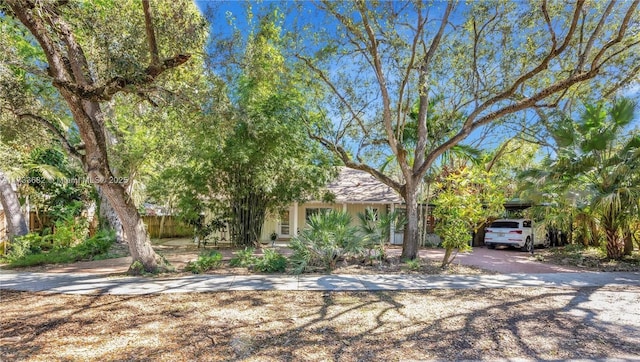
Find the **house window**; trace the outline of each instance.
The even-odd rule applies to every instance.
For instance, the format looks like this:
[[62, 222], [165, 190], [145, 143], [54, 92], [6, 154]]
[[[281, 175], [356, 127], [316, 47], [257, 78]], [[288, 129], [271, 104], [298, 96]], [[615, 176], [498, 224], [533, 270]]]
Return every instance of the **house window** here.
[[290, 226], [289, 222], [290, 218], [289, 217], [289, 210], [282, 210], [280, 213], [280, 235], [289, 235], [290, 233]]
[[306, 208], [305, 211], [305, 215], [306, 221], [309, 221], [311, 216], [322, 212], [325, 213], [332, 211], [332, 208]]

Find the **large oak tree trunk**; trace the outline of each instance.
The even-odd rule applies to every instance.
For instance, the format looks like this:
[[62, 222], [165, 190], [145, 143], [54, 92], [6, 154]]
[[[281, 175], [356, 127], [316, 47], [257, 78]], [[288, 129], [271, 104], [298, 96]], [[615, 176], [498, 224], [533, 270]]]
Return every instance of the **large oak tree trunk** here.
[[402, 249], [401, 259], [408, 259], [412, 260], [416, 258], [418, 254], [419, 235], [418, 214], [417, 187], [411, 185], [407, 183], [403, 197], [404, 197], [406, 205], [406, 223], [404, 231], [403, 250]]
[[7, 228], [9, 239], [12, 240], [18, 236], [26, 235], [28, 232], [28, 227], [26, 223], [26, 220], [20, 208], [20, 204], [17, 196], [4, 172], [0, 171], [0, 201], [2, 205], [7, 222]]
[[148, 233], [141, 217], [136, 207], [127, 195], [123, 186], [117, 183], [107, 183], [101, 185], [101, 189], [116, 212], [122, 224], [131, 255], [134, 261], [129, 272], [136, 272], [135, 263], [140, 262], [146, 272], [155, 272], [161, 270], [165, 267], [165, 263], [162, 259], [153, 249], [151, 245]]
[[100, 218], [101, 223], [105, 221], [107, 225], [101, 225], [101, 227], [107, 226], [114, 231], [117, 243], [124, 244], [126, 241], [124, 236], [124, 232], [122, 223], [118, 217], [118, 215], [115, 210], [111, 205], [105, 195], [100, 188], [97, 188], [100, 200], [100, 205], [99, 212]]
[[[67, 102], [78, 125], [79, 133], [86, 147], [84, 163], [89, 179], [97, 184], [109, 204], [115, 211], [123, 229], [133, 261], [132, 266], [141, 264], [145, 272], [157, 272], [163, 269], [164, 265], [160, 256], [155, 252], [151, 246], [149, 235], [136, 207], [124, 187], [110, 170], [107, 154], [106, 137], [104, 130], [104, 121], [100, 106], [97, 102], [83, 100], [64, 89], [60, 89], [61, 93]], [[129, 271], [138, 272], [135, 267]]]

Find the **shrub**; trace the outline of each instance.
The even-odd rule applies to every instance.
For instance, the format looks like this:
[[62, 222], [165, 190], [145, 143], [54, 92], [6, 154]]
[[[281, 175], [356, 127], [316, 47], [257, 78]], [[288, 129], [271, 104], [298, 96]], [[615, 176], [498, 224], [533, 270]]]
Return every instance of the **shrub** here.
[[390, 240], [390, 235], [391, 225], [396, 225], [396, 228], [406, 223], [405, 219], [400, 217], [399, 213], [395, 210], [379, 216], [372, 208], [367, 208], [364, 213], [358, 213], [358, 217], [360, 221], [359, 231], [364, 235], [364, 245], [368, 252], [369, 259], [376, 259], [382, 261], [386, 259], [385, 246]]
[[55, 231], [52, 235], [53, 247], [55, 249], [72, 247], [81, 243], [88, 235], [88, 224], [85, 219], [81, 218], [69, 217], [55, 223]]
[[308, 222], [308, 228], [302, 231], [299, 236], [293, 239], [290, 246], [294, 253], [290, 258], [294, 273], [301, 273], [312, 267], [322, 267], [328, 271], [334, 269], [337, 262], [349, 256], [358, 256], [364, 253], [364, 240], [357, 236], [357, 229], [351, 226], [351, 218], [347, 213], [334, 211], [321, 213], [311, 216]]
[[115, 241], [115, 235], [113, 231], [105, 230], [99, 230], [93, 237], [89, 238], [75, 247], [79, 252], [87, 257], [94, 257], [108, 252], [111, 247]]
[[256, 260], [255, 256], [253, 254], [255, 250], [254, 248], [244, 248], [246, 249], [236, 252], [234, 257], [230, 261], [230, 266], [235, 267], [243, 267], [248, 268], [254, 265]]
[[266, 249], [263, 256], [255, 259], [254, 267], [256, 271], [269, 273], [276, 272], [285, 272], [287, 265], [287, 258], [273, 249]]
[[10, 261], [17, 260], [31, 254], [38, 253], [41, 251], [40, 246], [42, 238], [39, 234], [35, 233], [30, 233], [20, 237], [15, 238], [14, 241], [10, 242], [8, 252], [6, 258]]
[[222, 254], [215, 250], [213, 250], [206, 253], [201, 254], [196, 261], [189, 261], [185, 267], [185, 270], [197, 274], [205, 272], [211, 270], [220, 266], [222, 259]]
[[11, 244], [13, 248], [6, 258], [10, 260], [10, 266], [15, 267], [22, 267], [49, 264], [53, 264], [70, 263], [82, 260], [92, 260], [97, 256], [107, 252], [115, 240], [113, 233], [101, 229], [96, 235], [73, 247], [52, 249], [48, 252], [41, 252], [40, 248], [34, 249], [34, 245], [43, 244], [49, 236], [42, 237], [37, 234], [29, 234], [21, 238], [17, 238], [15, 242]]

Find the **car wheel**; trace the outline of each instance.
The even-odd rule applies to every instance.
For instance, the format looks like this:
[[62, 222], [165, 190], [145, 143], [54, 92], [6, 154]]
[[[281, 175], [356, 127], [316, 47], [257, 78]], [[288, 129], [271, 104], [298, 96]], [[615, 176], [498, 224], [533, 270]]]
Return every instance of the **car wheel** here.
[[548, 248], [550, 247], [551, 243], [550, 239], [547, 237], [545, 237], [543, 244], [543, 248]]
[[494, 244], [487, 244], [488, 249], [495, 249], [496, 247], [496, 245]]
[[531, 252], [533, 249], [533, 244], [530, 237], [527, 237], [526, 242], [525, 240], [525, 244], [521, 249], [521, 250], [527, 252]]

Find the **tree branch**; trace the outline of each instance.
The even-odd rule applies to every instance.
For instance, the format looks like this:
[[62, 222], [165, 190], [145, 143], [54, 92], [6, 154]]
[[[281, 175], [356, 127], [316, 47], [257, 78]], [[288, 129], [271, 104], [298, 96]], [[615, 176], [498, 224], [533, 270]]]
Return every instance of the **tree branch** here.
[[576, 71], [582, 71], [587, 58], [596, 39], [600, 34], [604, 25], [606, 19], [611, 12], [616, 2], [615, 0], [614, 1], [610, 1], [601, 18], [595, 29], [591, 35], [586, 45], [584, 50], [580, 56], [578, 66], [576, 67]]
[[330, 88], [332, 92], [340, 101], [347, 109], [351, 115], [353, 119], [357, 121], [365, 136], [367, 136], [368, 132], [359, 114], [352, 106], [350, 102], [348, 102], [344, 95], [342, 95], [333, 82], [329, 79], [325, 73], [314, 65], [311, 60], [300, 55], [296, 53], [295, 57], [303, 61], [312, 71], [318, 75], [323, 82]]
[[578, 0], [575, 8], [573, 17], [570, 28], [563, 42], [559, 48], [552, 47], [552, 48], [538, 66], [527, 72], [514, 81], [511, 87], [491, 98], [475, 109], [468, 118], [465, 127], [470, 126], [474, 119], [482, 112], [494, 104], [511, 96], [519, 86], [539, 73], [548, 67], [550, 61], [562, 53], [566, 49], [570, 42], [577, 27], [577, 23], [585, 0]]
[[557, 46], [557, 40], [555, 32], [553, 29], [550, 18], [547, 8], [547, 0], [543, 0], [542, 5], [542, 13], [543, 13], [548, 30], [551, 36], [552, 44], [552, 49], [555, 49]]
[[68, 139], [64, 135], [53, 123], [46, 119], [40, 116], [29, 113], [20, 113], [10, 110], [14, 115], [20, 119], [30, 119], [35, 121], [39, 123], [48, 129], [60, 142], [62, 146], [69, 155], [76, 158], [82, 162], [84, 158], [84, 155], [80, 153], [76, 147], [72, 145]]
[[640, 64], [637, 64], [633, 69], [628, 76], [618, 82], [608, 90], [604, 93], [604, 97], [607, 98], [609, 97], [619, 89], [624, 86], [630, 84], [631, 81], [635, 79], [637, 81], [639, 73], [640, 73]]
[[130, 88], [144, 85], [152, 83], [159, 75], [168, 70], [179, 66], [189, 60], [190, 55], [180, 54], [174, 57], [166, 59], [159, 65], [150, 65], [145, 71], [143, 79], [133, 77], [131, 78], [126, 78], [118, 76], [113, 78], [102, 85], [95, 87], [91, 87], [81, 86], [73, 82], [56, 79], [53, 80], [54, 85], [61, 87], [71, 92], [84, 99], [98, 102], [111, 100], [113, 96], [120, 92], [135, 92], [135, 90]]
[[[397, 104], [397, 128], [395, 136], [398, 140], [400, 137], [401, 127], [404, 127], [404, 120], [403, 113], [406, 111], [402, 105], [404, 98], [404, 93], [408, 83], [409, 83], [410, 77], [414, 69], [417, 51], [417, 47], [420, 41], [420, 38], [424, 31], [424, 27], [428, 19], [427, 18], [423, 19], [422, 14], [422, 8], [418, 7], [417, 11], [418, 15], [417, 24], [411, 46], [411, 55], [406, 67], [403, 72], [404, 74], [399, 90], [399, 94]], [[407, 95], [407, 106], [410, 107], [410, 100]]]
[[482, 117], [476, 121], [470, 122], [466, 121], [460, 132], [442, 144], [431, 152], [420, 169], [420, 171], [425, 171], [437, 157], [464, 139], [474, 130], [496, 119], [519, 111], [534, 106], [539, 101], [551, 95], [564, 90], [576, 84], [592, 78], [601, 70], [598, 67], [587, 72], [580, 73], [558, 82], [540, 91], [532, 97], [525, 98], [512, 104], [505, 106]]
[[323, 137], [313, 134], [309, 132], [309, 136], [313, 139], [317, 141], [326, 148], [338, 155], [345, 165], [347, 167], [367, 172], [402, 195], [404, 191], [404, 185], [402, 185], [383, 173], [368, 165], [361, 163], [354, 162], [347, 152], [341, 147]]
[[640, 0], [635, 0], [631, 5], [627, 11], [618, 32], [618, 35], [603, 46], [593, 60], [591, 64], [592, 68], [598, 67], [599, 68], [604, 62], [599, 65], [597, 65], [600, 58], [604, 55], [606, 51], [614, 45], [622, 41], [623, 38], [626, 31], [631, 18], [637, 7], [640, 2]]
[[24, 3], [14, 0], [8, 0], [7, 3], [17, 18], [32, 34], [43, 49], [47, 58], [49, 75], [55, 79], [64, 80], [68, 80], [70, 75], [65, 72], [64, 62], [61, 55], [56, 46], [56, 42], [48, 35], [47, 26], [40, 18], [33, 15], [35, 4], [31, 3]]
[[438, 31], [432, 40], [428, 50], [424, 57], [420, 68], [419, 85], [419, 98], [418, 129], [418, 135], [417, 144], [414, 153], [413, 178], [422, 178], [422, 173], [416, 173], [424, 162], [425, 158], [425, 152], [428, 139], [427, 121], [429, 104], [428, 92], [429, 88], [427, 76], [429, 69], [431, 60], [439, 46], [441, 40], [451, 12], [453, 9], [453, 1], [449, 1], [439, 27]]
[[142, 3], [145, 20], [145, 28], [151, 56], [151, 64], [156, 65], [160, 64], [159, 54], [155, 35], [155, 31], [153, 25], [151, 10], [149, 4], [149, 0], [142, 0]]
[[88, 74], [89, 70], [84, 67], [89, 64], [84, 53], [84, 52], [76, 40], [68, 23], [61, 18], [56, 8], [45, 7], [50, 16], [44, 17], [51, 28], [55, 28], [65, 41], [63, 43], [67, 50], [67, 58], [63, 58], [68, 62], [70, 74], [78, 85], [91, 85], [92, 82], [88, 82], [89, 79], [85, 75], [85, 70]]
[[398, 157], [399, 163], [401, 168], [408, 173], [407, 167], [405, 162], [406, 152], [398, 142], [394, 135], [391, 119], [391, 98], [387, 87], [386, 78], [384, 74], [382, 62], [378, 49], [378, 43], [374, 31], [369, 23], [365, 4], [362, 2], [358, 2], [357, 5], [368, 40], [369, 45], [368, 49], [373, 61], [373, 69], [375, 73], [379, 88], [381, 92], [383, 107], [383, 112], [382, 117], [385, 130], [389, 141], [389, 145], [393, 153]]

